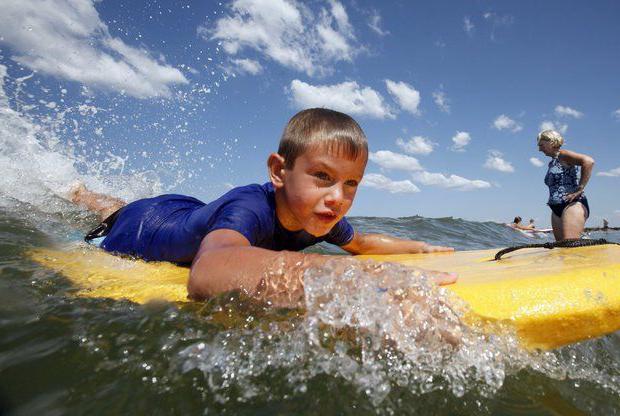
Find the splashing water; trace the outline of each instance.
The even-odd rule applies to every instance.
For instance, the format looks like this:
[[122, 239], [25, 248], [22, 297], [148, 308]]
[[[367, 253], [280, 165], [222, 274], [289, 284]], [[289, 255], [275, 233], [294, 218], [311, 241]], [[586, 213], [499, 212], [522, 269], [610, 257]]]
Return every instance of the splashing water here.
[[584, 362], [575, 351], [584, 351], [574, 345], [555, 352], [527, 351], [521, 348], [515, 335], [508, 327], [478, 323], [462, 324], [468, 309], [445, 290], [434, 285], [423, 274], [401, 265], [364, 263], [352, 260], [344, 269], [341, 261], [305, 272], [306, 312], [303, 318], [285, 324], [271, 323], [269, 327], [226, 331], [209, 340], [201, 340], [179, 352], [180, 367], [185, 374], [197, 368], [204, 374], [205, 388], [217, 395], [222, 404], [232, 400], [249, 401], [257, 397], [275, 397], [271, 385], [260, 380], [274, 373], [282, 374], [290, 388], [285, 394], [303, 393], [317, 376], [324, 375], [345, 380], [379, 408], [395, 389], [417, 395], [448, 391], [456, 398], [473, 393], [490, 398], [501, 389], [507, 378], [524, 370], [538, 372], [557, 380], [582, 379], [618, 393], [618, 362], [610, 366], [594, 353]]
[[[70, 189], [78, 182], [83, 182], [91, 190], [112, 195], [128, 201], [163, 193], [197, 177], [205, 177], [208, 170], [229, 168], [239, 141], [234, 138], [205, 138], [198, 114], [205, 111], [206, 97], [213, 92], [211, 87], [195, 84], [169, 98], [143, 102], [121, 94], [96, 96], [89, 88], [83, 87], [78, 91], [68, 92], [64, 87], [46, 86], [32, 73], [19, 77], [9, 76], [9, 68], [16, 72], [16, 68], [1, 64], [4, 57], [0, 56], [0, 167], [3, 173], [0, 179], [0, 205], [6, 207], [23, 204], [48, 213], [70, 212], [73, 208], [64, 201]], [[50, 98], [36, 100], [35, 96], [42, 95]], [[208, 187], [201, 182], [201, 189]], [[209, 152], [217, 148], [217, 153]]]
[[[0, 64], [0, 116], [3, 120], [0, 124], [0, 170], [4, 173], [0, 178], [0, 204], [6, 207], [19, 203], [33, 206], [43, 212], [59, 212], [68, 210], [70, 206], [64, 199], [73, 185], [79, 181], [100, 192], [114, 193], [127, 199], [133, 199], [160, 191], [162, 185], [151, 174], [122, 175], [122, 158], [110, 152], [99, 163], [89, 162], [87, 154], [78, 154], [73, 146], [64, 142], [57, 133], [70, 109], [55, 112], [54, 117], [47, 115], [42, 117], [15, 110], [10, 106], [10, 101], [5, 88], [7, 80], [7, 68]], [[77, 112], [85, 116], [93, 116], [98, 113], [95, 106], [77, 105]], [[15, 80], [14, 88], [18, 93], [25, 78]], [[89, 170], [79, 168], [89, 164]], [[48, 108], [57, 109], [56, 105]]]

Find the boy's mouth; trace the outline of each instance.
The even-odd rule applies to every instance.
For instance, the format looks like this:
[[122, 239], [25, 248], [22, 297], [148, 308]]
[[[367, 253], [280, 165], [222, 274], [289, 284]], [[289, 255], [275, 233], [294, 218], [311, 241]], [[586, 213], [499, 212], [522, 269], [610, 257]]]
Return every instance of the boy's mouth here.
[[330, 212], [324, 212], [320, 213], [316, 213], [315, 215], [323, 222], [329, 223], [334, 221], [337, 217], [338, 216], [334, 213]]

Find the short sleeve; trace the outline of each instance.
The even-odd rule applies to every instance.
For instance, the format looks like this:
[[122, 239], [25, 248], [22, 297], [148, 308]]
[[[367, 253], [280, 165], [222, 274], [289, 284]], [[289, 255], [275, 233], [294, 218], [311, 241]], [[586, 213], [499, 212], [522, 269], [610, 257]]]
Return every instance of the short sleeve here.
[[211, 225], [208, 232], [214, 231], [218, 229], [228, 229], [236, 231], [243, 235], [253, 247], [257, 245], [267, 236], [273, 233], [273, 221], [269, 219], [273, 217], [267, 213], [263, 212], [264, 210], [248, 208], [245, 204], [233, 203], [229, 203], [219, 209], [215, 214]]
[[328, 234], [325, 239], [326, 242], [336, 245], [341, 246], [347, 245], [353, 238], [354, 234], [354, 230], [353, 228], [344, 216], [332, 229]]

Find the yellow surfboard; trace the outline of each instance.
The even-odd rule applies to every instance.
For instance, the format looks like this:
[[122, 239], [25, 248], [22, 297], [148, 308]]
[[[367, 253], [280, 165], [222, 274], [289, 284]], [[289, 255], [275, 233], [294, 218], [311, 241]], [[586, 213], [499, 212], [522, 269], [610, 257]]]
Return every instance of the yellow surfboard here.
[[[620, 245], [602, 245], [589, 247], [521, 250], [508, 254], [499, 261], [491, 261], [497, 250], [470, 251], [431, 254], [359, 256], [376, 260], [395, 262], [429, 269], [456, 272], [460, 278], [457, 283], [446, 287], [467, 302], [475, 315], [486, 320], [506, 322], [514, 325], [522, 342], [530, 348], [552, 349], [567, 344], [613, 332], [620, 329]], [[158, 299], [176, 302], [186, 302], [188, 269], [165, 263], [149, 262], [123, 259], [90, 247], [66, 251], [42, 249], [30, 252], [30, 257], [37, 263], [63, 274], [79, 288], [78, 296], [126, 299], [140, 303]]]

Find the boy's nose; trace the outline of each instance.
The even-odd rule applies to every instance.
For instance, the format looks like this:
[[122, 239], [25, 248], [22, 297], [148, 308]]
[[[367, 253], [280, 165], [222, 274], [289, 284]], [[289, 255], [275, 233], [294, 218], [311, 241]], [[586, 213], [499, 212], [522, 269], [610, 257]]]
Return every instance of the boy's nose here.
[[326, 205], [331, 206], [338, 206], [342, 205], [343, 199], [343, 191], [341, 186], [337, 185], [334, 185], [330, 190], [325, 199], [325, 201]]

